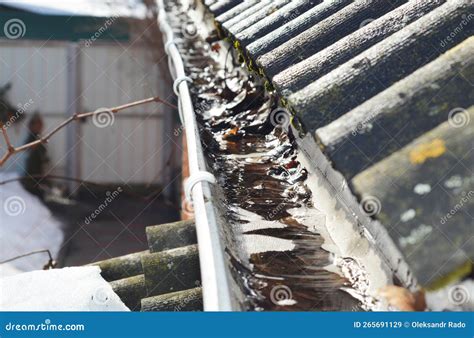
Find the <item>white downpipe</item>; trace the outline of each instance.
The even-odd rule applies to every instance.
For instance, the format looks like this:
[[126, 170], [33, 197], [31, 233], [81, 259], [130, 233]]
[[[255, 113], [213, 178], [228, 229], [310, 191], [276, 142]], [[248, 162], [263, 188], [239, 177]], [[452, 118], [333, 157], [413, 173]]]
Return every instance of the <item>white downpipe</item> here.
[[[190, 190], [194, 208], [198, 241], [204, 306], [204, 311], [231, 311], [232, 307], [224, 254], [212, 201], [210, 185], [207, 181], [197, 181]], [[174, 42], [174, 37], [172, 29], [168, 22], [163, 0], [157, 0], [159, 12], [158, 20], [160, 28], [165, 37], [165, 48], [170, 60], [170, 70], [175, 80], [175, 91], [178, 96], [181, 117], [185, 130], [187, 143], [190, 177], [205, 176], [206, 165], [202, 150], [197, 124], [187, 81], [189, 80], [186, 76], [182, 59], [178, 49]]]

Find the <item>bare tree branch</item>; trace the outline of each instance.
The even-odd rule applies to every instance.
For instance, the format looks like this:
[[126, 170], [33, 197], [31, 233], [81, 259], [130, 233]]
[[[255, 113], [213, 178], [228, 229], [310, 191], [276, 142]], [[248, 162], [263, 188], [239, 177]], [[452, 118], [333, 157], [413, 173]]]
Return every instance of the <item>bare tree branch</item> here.
[[61, 123], [50, 132], [39, 139], [15, 148], [11, 143], [7, 132], [7, 128], [0, 121], [0, 128], [7, 147], [7, 151], [4, 156], [0, 160], [0, 167], [14, 154], [27, 150], [41, 144], [47, 143], [52, 136], [71, 122], [80, 120], [107, 112], [115, 114], [121, 111], [129, 108], [154, 102], [161, 103], [176, 110], [176, 106], [158, 97], [153, 97], [146, 99], [133, 102], [119, 106], [106, 109], [100, 109], [93, 112], [77, 113]]

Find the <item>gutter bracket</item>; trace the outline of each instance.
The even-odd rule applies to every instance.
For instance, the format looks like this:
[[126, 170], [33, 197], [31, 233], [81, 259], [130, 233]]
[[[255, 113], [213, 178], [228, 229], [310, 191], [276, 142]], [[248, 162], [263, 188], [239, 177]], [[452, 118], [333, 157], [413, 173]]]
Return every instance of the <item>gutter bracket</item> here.
[[176, 78], [173, 84], [173, 90], [177, 97], [178, 95], [179, 97], [179, 85], [184, 81], [186, 81], [190, 83], [194, 82], [192, 80], [192, 79], [187, 76], [181, 76], [177, 78]]
[[207, 182], [211, 184], [215, 184], [216, 183], [216, 179], [214, 175], [206, 171], [200, 171], [193, 174], [185, 180], [185, 193], [186, 199], [190, 202], [192, 202], [192, 191], [196, 184], [203, 182]]
[[165, 51], [168, 56], [170, 54], [169, 49], [172, 46], [170, 45], [175, 45], [176, 47], [176, 45], [173, 39], [172, 39], [168, 41], [167, 41], [164, 46]]

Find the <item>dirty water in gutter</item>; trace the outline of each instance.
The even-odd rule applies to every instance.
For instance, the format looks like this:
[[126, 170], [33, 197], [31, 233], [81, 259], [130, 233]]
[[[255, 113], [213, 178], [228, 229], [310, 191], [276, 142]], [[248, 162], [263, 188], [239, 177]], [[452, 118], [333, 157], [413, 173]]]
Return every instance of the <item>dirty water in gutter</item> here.
[[[209, 166], [217, 178], [223, 197], [224, 214], [231, 236], [244, 238], [244, 247], [249, 254], [244, 258], [238, 246], [230, 243], [226, 249], [234, 278], [245, 296], [242, 307], [248, 310], [321, 311], [358, 311], [371, 308], [353, 285], [364, 288], [366, 282], [360, 274], [349, 272], [352, 260], [338, 258], [323, 248], [325, 240], [321, 235], [325, 215], [319, 213], [311, 192], [305, 183], [307, 172], [298, 161], [298, 154], [288, 112], [278, 106], [278, 100], [267, 93], [262, 85], [233, 61], [232, 53], [212, 36], [205, 40], [185, 27], [184, 38], [179, 45], [185, 62], [187, 74], [193, 79], [191, 90], [202, 139]], [[190, 22], [189, 16], [190, 10], [176, 12], [176, 7], [173, 14], [175, 21], [176, 33], [183, 34], [183, 22]]]

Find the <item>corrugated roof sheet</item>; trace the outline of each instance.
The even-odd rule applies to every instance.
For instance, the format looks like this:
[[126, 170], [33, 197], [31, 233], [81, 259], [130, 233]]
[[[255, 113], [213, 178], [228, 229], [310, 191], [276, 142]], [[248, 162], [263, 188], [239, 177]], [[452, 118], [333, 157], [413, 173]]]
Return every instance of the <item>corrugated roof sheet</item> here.
[[101, 276], [111, 284], [113, 289], [127, 306], [133, 311], [193, 311], [202, 310], [201, 281], [195, 224], [194, 220], [188, 220], [147, 227], [146, 231], [149, 250], [97, 262], [91, 264], [101, 267]]
[[384, 224], [423, 285], [430, 285], [473, 262], [474, 252], [472, 225], [474, 188], [472, 147], [474, 138], [472, 131], [474, 96], [474, 23], [474, 1], [467, 0], [410, 1], [406, 0], [320, 1], [284, 1], [203, 1], [213, 15], [220, 33], [231, 38], [250, 68], [262, 75], [277, 92], [285, 104], [297, 117], [306, 132], [310, 132], [332, 162], [335, 169], [341, 172], [362, 202], [370, 196], [379, 206], [373, 216]]

